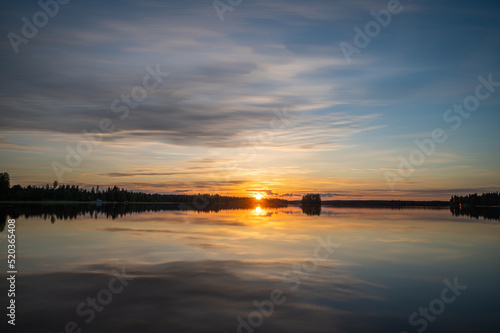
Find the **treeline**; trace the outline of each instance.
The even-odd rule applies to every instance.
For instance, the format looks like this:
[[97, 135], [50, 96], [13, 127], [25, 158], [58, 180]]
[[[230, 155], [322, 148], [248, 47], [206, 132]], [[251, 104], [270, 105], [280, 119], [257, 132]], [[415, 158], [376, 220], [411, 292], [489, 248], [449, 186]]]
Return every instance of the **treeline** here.
[[78, 201], [82, 202], [91, 201], [116, 202], [170, 202], [174, 203], [187, 202], [193, 200], [193, 196], [189, 195], [179, 195], [155, 194], [131, 191], [115, 186], [100, 190], [99, 186], [93, 187], [89, 190], [75, 185], [33, 186], [29, 185], [25, 187], [18, 185], [12, 186], [6, 196], [3, 196], [3, 200], [14, 201]]
[[[234, 206], [238, 203], [244, 202], [255, 203], [255, 198], [221, 196], [217, 194], [208, 194], [184, 195], [149, 193], [131, 191], [115, 186], [100, 190], [99, 186], [95, 187], [90, 190], [74, 185], [62, 185], [55, 187], [46, 186], [40, 187], [30, 185], [25, 187], [16, 185], [9, 189], [7, 195], [3, 195], [3, 200], [14, 201], [73, 201], [86, 202], [90, 201], [115, 202], [143, 202], [152, 203], [156, 202], [181, 203], [188, 203], [200, 207], [204, 207], [210, 205]], [[265, 204], [276, 205], [287, 204], [285, 200], [270, 198], [261, 201]]]
[[452, 196], [450, 200], [450, 206], [469, 206], [473, 207], [480, 206], [500, 206], [500, 192], [493, 192], [491, 193], [485, 193], [478, 195], [477, 193], [464, 196]]
[[98, 185], [90, 190], [74, 185], [59, 185], [55, 184], [52, 186], [47, 185], [45, 186], [34, 186], [30, 185], [23, 187], [16, 185], [7, 190], [7, 193], [3, 193], [2, 200], [15, 201], [95, 201], [118, 202], [184, 202], [189, 200], [188, 196], [180, 195], [169, 195], [153, 194], [130, 191], [116, 187], [109, 187], [101, 191]]
[[[146, 193], [142, 192], [131, 191], [115, 186], [102, 189], [98, 186], [94, 187], [90, 189], [82, 188], [76, 185], [59, 185], [56, 180], [52, 185], [38, 186], [29, 185], [25, 187], [18, 185], [10, 186], [10, 178], [8, 173], [0, 173], [0, 200], [9, 201], [65, 201], [88, 202], [124, 202], [163, 203], [186, 204], [193, 206], [196, 209], [202, 210], [212, 206], [231, 207], [229, 208], [249, 206], [255, 203], [255, 198], [221, 196], [217, 194], [199, 194], [195, 195]], [[287, 200], [274, 198], [260, 200], [261, 205], [269, 207], [281, 207], [287, 205]]]

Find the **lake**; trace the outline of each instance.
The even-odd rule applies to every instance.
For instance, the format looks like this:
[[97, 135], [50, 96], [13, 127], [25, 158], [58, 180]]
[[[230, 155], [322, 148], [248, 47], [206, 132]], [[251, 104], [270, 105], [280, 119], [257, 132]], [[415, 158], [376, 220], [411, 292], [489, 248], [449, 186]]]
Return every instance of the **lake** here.
[[[16, 332], [320, 332], [499, 332], [500, 294], [500, 223], [496, 217], [487, 218], [456, 214], [447, 209], [411, 209], [322, 207], [320, 211], [304, 211], [299, 207], [275, 208], [253, 207], [246, 209], [199, 211], [168, 208], [152, 205], [132, 209], [109, 205], [100, 206], [42, 205], [5, 205], [1, 218], [16, 218], [17, 275], [16, 280]], [[4, 222], [0, 235], [3, 263], [7, 262], [7, 229]], [[3, 295], [8, 288], [4, 268], [0, 284]], [[2, 320], [2, 333], [8, 325]]]

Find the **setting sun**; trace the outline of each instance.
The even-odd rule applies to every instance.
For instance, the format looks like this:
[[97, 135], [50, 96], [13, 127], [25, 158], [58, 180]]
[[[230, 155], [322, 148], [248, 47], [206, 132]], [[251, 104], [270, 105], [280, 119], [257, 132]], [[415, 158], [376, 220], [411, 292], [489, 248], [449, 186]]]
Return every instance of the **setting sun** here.
[[255, 197], [257, 200], [261, 200], [263, 196], [263, 195], [259, 193], [255, 195]]

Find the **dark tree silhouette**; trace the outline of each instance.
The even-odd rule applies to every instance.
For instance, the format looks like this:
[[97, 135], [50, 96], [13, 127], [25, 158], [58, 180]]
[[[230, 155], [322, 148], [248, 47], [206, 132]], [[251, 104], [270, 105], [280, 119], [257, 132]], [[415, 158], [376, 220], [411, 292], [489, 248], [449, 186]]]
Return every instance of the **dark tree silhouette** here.
[[472, 207], [481, 206], [500, 206], [500, 192], [493, 192], [491, 193], [485, 193], [478, 195], [477, 193], [464, 196], [452, 196], [450, 200], [450, 206], [468, 206]]
[[6, 199], [9, 193], [10, 189], [10, 177], [8, 173], [6, 172], [2, 172], [4, 173], [0, 173], [0, 200], [2, 200]]
[[321, 198], [320, 194], [314, 194], [310, 193], [303, 196], [301, 202], [302, 205], [320, 205], [321, 203]]
[[[35, 186], [29, 185], [25, 187], [16, 185], [9, 189], [10, 184], [8, 174], [2, 174], [4, 180], [2, 189], [0, 193], [2, 199], [10, 201], [66, 201], [89, 202], [100, 201], [111, 202], [160, 203], [188, 204], [196, 206], [195, 208], [202, 210], [217, 205], [221, 208], [228, 207], [251, 207], [255, 205], [255, 199], [246, 197], [237, 197], [221, 196], [217, 194], [208, 194], [188, 195], [148, 193], [130, 191], [113, 186], [101, 191], [99, 186], [93, 187], [89, 190], [75, 185], [59, 185], [56, 181], [51, 188], [49, 185], [41, 186]], [[259, 203], [266, 207], [283, 207], [287, 206], [287, 201], [275, 198], [264, 199]]]

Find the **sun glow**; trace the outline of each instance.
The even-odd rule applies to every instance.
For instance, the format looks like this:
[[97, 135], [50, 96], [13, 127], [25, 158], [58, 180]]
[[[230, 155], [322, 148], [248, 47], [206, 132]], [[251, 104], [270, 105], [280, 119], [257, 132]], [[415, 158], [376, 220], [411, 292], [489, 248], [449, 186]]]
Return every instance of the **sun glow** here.
[[258, 193], [255, 195], [255, 197], [257, 200], [261, 200], [263, 196], [262, 194]]

